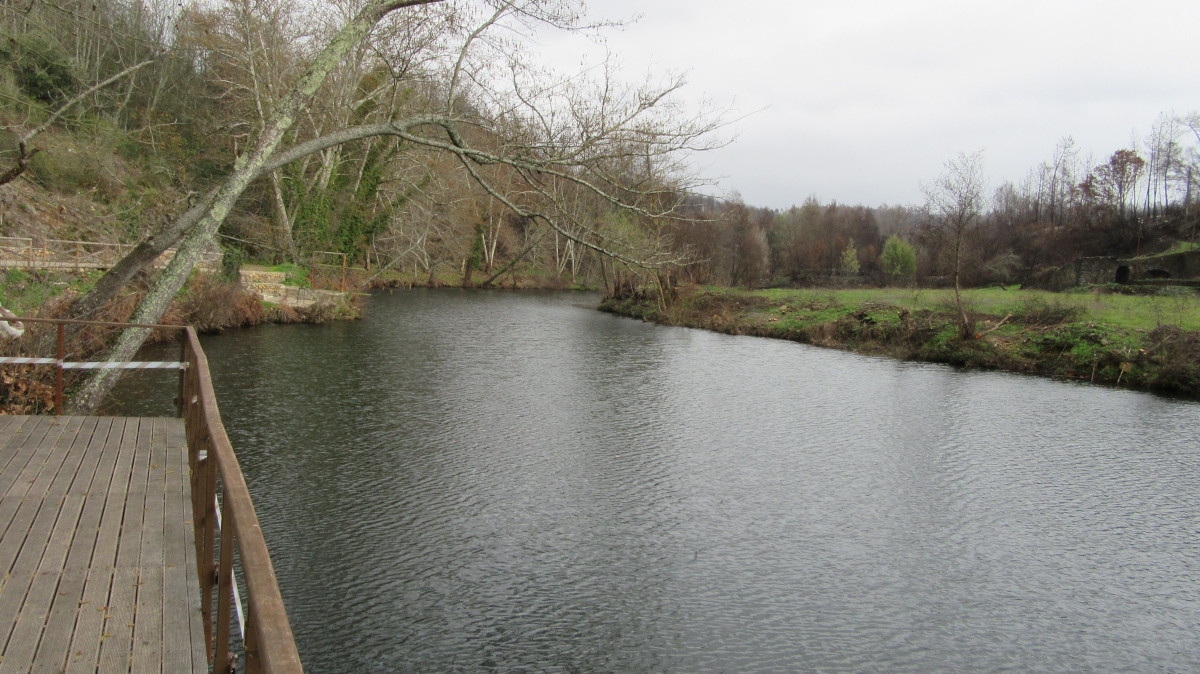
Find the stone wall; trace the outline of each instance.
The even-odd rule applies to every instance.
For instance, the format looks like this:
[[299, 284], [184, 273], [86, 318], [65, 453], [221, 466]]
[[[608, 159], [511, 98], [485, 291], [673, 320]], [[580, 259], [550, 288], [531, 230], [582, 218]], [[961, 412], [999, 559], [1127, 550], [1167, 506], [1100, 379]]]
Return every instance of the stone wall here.
[[261, 296], [264, 301], [296, 308], [304, 308], [317, 304], [340, 304], [346, 301], [345, 293], [296, 287], [283, 285], [285, 274], [281, 272], [251, 271], [243, 270], [239, 272], [242, 285]]
[[1200, 279], [1200, 251], [1189, 251], [1178, 253], [1141, 258], [1128, 261], [1135, 280], [1144, 279]]
[[1110, 283], [1130, 283], [1200, 280], [1200, 250], [1180, 253], [1125, 259], [1110, 257], [1095, 257], [1079, 258], [1072, 264], [1038, 273], [1025, 287], [1056, 291], [1086, 285], [1098, 285]]

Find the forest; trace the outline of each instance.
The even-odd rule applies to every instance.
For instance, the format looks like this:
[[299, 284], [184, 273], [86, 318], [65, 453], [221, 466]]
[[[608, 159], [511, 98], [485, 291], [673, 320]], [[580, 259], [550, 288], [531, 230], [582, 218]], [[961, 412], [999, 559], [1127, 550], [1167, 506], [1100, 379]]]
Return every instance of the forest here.
[[[969, 286], [1018, 284], [1036, 281], [1040, 275], [1086, 256], [1127, 257], [1196, 248], [1198, 216], [1193, 201], [1200, 179], [1200, 114], [1185, 115], [1163, 114], [1142, 143], [1115, 150], [1102, 162], [1083, 152], [1071, 137], [1064, 138], [1043, 162], [1018, 181], [1005, 181], [989, 192], [985, 187], [971, 226], [964, 231], [962, 283]], [[872, 207], [825, 202], [811, 196], [783, 212], [710, 199], [695, 199], [689, 206], [698, 219], [676, 233], [677, 245], [701, 252], [687, 268], [687, 277], [698, 283], [753, 286], [844, 285], [848, 283], [942, 285], [948, 283], [954, 261], [952, 238], [929, 200], [922, 204]], [[933, 177], [916, 178], [928, 196]], [[973, 158], [982, 164], [985, 156], [978, 153]]]
[[[278, 0], [213, 3], [41, 2], [3, 7], [3, 101], [5, 181], [27, 201], [61, 196], [64, 208], [91, 214], [53, 232], [40, 231], [31, 218], [8, 218], [0, 235], [142, 241], [188, 227], [167, 223], [210, 197], [268, 130], [278, 134], [268, 166], [255, 169], [219, 224], [220, 246], [242, 258], [307, 266], [314, 253], [347, 254], [351, 265], [408, 272], [425, 279], [444, 269], [481, 282], [506, 262], [519, 260], [543, 272], [588, 279], [602, 277], [601, 260], [645, 268], [663, 266], [674, 253], [662, 244], [661, 222], [678, 218], [683, 197], [700, 184], [685, 158], [719, 142], [720, 115], [683, 113], [672, 102], [683, 78], [671, 77], [630, 85], [613, 81], [601, 63], [582, 74], [548, 72], [525, 54], [527, 40], [538, 31], [596, 32], [607, 24], [587, 22], [576, 3], [558, 1], [331, 3], [308, 7]], [[313, 64], [341, 45], [320, 80], [312, 79]], [[355, 20], [366, 37], [342, 44]], [[286, 125], [276, 124], [285, 104], [296, 107]], [[313, 87], [296, 100], [300, 84]]]

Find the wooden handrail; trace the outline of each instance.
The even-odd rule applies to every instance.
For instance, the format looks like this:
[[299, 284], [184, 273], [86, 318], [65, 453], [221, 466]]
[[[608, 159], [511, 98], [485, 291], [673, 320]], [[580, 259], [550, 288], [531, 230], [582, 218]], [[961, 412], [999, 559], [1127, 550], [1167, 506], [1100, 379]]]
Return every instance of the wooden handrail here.
[[[136, 244], [126, 244], [90, 241], [0, 237], [0, 268], [25, 268], [72, 269], [77, 272], [87, 269], [101, 269], [110, 267], [135, 248]], [[156, 266], [164, 266], [177, 249], [169, 248], [155, 261]], [[201, 262], [211, 264], [217, 257], [205, 254]]]
[[[182, 360], [190, 365], [184, 371], [184, 415], [192, 477], [193, 512], [206, 635], [214, 673], [232, 672], [233, 659], [229, 647], [232, 596], [234, 591], [232, 547], [236, 545], [247, 590], [246, 633], [244, 639], [247, 672], [302, 673], [302, 666], [266, 545], [245, 480], [221, 420], [206, 357], [201, 348], [195, 330], [189, 327], [185, 331]], [[216, 498], [219, 485], [221, 494], [222, 528], [218, 535], [216, 524]], [[217, 592], [217, 612], [214, 620], [211, 611], [213, 591]]]

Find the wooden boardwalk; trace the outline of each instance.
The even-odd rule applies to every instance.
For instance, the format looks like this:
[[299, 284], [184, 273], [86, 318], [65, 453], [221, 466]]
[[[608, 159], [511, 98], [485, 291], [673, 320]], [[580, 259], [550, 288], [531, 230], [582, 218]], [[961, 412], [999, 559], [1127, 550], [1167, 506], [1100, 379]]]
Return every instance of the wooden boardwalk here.
[[208, 672], [193, 531], [187, 448], [182, 419], [149, 418], [0, 416], [0, 617], [0, 672]]

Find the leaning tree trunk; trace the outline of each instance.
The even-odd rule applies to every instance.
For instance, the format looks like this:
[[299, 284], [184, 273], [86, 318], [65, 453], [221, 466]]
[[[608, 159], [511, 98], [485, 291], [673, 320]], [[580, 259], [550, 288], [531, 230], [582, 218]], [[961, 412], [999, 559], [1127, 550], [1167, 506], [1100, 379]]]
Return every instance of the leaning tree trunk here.
[[211, 206], [216, 194], [214, 190], [161, 230], [143, 240], [103, 275], [92, 288], [72, 302], [67, 311], [66, 317], [76, 319], [87, 319], [92, 317], [106, 304], [136, 275], [155, 261], [166, 250], [177, 243], [183, 235], [199, 222]]
[[[316, 58], [287, 97], [281, 100], [252, 149], [236, 159], [233, 171], [219, 188], [197, 222], [188, 229], [173, 259], [139, 304], [131, 320], [136, 323], [156, 323], [183, 285], [207, 244], [214, 238], [218, 229], [236, 201], [271, 157], [288, 129], [329, 74], [349, 51], [387, 14], [397, 9], [440, 2], [445, 0], [393, 0], [370, 4], [342, 28]], [[67, 409], [70, 414], [89, 414], [95, 411], [120, 376], [116, 370], [96, 370], [72, 397]], [[131, 359], [149, 334], [149, 330], [132, 328], [124, 330], [107, 355], [107, 360], [126, 361]]]

